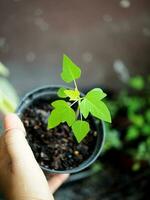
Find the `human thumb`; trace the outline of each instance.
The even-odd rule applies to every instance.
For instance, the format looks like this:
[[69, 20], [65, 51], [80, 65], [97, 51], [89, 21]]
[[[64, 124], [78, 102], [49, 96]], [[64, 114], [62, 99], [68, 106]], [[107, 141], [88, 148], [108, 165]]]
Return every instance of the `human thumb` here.
[[25, 137], [25, 130], [21, 121], [16, 114], [10, 114], [5, 117], [4, 122], [5, 131], [4, 132], [4, 142], [6, 149], [11, 161], [11, 166], [10, 168], [13, 176], [9, 176], [12, 182], [12, 188], [10, 193], [8, 199], [13, 199], [17, 200], [22, 199], [22, 200], [27, 199], [53, 199], [52, 195], [49, 190], [48, 184], [44, 175], [38, 164], [35, 159], [31, 149]]
[[21, 121], [17, 115], [15, 114], [9, 114], [5, 117], [4, 122], [4, 126], [5, 130], [4, 133], [4, 137], [6, 148], [10, 157], [13, 163], [14, 162], [19, 162], [30, 163], [30, 164], [35, 160], [31, 149], [27, 142], [26, 138], [25, 137], [25, 130], [23, 125]]

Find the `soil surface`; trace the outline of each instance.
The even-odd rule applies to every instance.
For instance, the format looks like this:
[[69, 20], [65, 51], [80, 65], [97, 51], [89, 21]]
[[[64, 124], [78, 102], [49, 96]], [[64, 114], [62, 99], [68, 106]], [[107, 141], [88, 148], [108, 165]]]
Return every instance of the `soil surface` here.
[[97, 136], [96, 129], [93, 127], [91, 127], [91, 130], [85, 139], [79, 144], [76, 141], [70, 128], [65, 123], [60, 125], [53, 129], [47, 131], [47, 125], [48, 117], [52, 109], [50, 102], [42, 99], [35, 102], [25, 110], [22, 119], [24, 124], [27, 132], [27, 139], [39, 164], [43, 167], [49, 169], [62, 170], [66, 170], [74, 168], [80, 165], [81, 163], [89, 158], [95, 148]]

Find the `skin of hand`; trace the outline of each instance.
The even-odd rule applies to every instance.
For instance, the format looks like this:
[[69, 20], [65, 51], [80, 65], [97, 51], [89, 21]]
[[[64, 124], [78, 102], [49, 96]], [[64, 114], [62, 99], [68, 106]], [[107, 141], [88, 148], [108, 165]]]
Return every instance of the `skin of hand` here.
[[50, 180], [47, 182], [46, 178], [38, 164], [35, 159], [31, 149], [26, 140], [25, 135], [25, 130], [23, 125], [20, 119], [14, 114], [10, 114], [5, 117], [4, 122], [4, 132], [0, 138], [0, 189], [4, 194], [8, 200], [53, 200], [53, 195], [52, 195], [59, 186], [68, 178], [69, 174], [61, 174], [52, 176]]

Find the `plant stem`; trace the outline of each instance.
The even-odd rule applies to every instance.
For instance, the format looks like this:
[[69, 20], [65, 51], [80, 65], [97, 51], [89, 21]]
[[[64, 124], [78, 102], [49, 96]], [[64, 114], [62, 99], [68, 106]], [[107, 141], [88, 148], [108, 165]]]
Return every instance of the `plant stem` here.
[[82, 122], [82, 115], [80, 111], [80, 118]]
[[77, 84], [75, 79], [74, 81], [74, 84], [76, 89], [78, 90]]
[[80, 100], [77, 100], [73, 102], [70, 106], [71, 107]]
[[[80, 107], [81, 99], [82, 99], [84, 98], [80, 98], [80, 99], [76, 101], [72, 104], [71, 105], [71, 106], [75, 104], [77, 102], [78, 102], [78, 106], [76, 116], [77, 119], [80, 113], [80, 118], [82, 122], [82, 115], [80, 111]], [[76, 80], [74, 80], [75, 90], [76, 88], [79, 92], [77, 85]]]
[[82, 115], [80, 111], [80, 107], [81, 99], [79, 99], [78, 104], [80, 114], [80, 118], [82, 122]]
[[78, 118], [80, 110], [78, 109], [80, 109], [79, 106], [79, 104], [76, 112], [76, 120]]

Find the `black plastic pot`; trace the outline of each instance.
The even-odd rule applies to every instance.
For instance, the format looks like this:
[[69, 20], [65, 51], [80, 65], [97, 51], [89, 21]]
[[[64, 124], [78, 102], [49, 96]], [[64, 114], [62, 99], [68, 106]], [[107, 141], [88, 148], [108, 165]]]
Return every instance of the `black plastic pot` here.
[[[105, 132], [104, 124], [102, 121], [96, 122], [98, 121], [94, 120], [95, 126], [97, 130], [97, 140], [95, 148], [92, 154], [87, 160], [82, 163], [77, 167], [69, 170], [61, 171], [63, 170], [58, 170], [48, 169], [41, 166], [44, 172], [51, 173], [76, 173], [90, 166], [97, 158], [99, 156], [103, 146], [104, 142], [104, 138]], [[49, 100], [58, 99], [57, 92], [60, 87], [63, 87], [61, 86], [47, 86], [40, 88], [36, 89], [25, 95], [25, 96], [18, 107], [16, 112], [21, 119], [22, 119], [22, 117], [26, 108], [32, 104], [35, 100], [40, 99]]]

